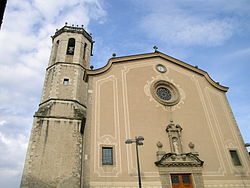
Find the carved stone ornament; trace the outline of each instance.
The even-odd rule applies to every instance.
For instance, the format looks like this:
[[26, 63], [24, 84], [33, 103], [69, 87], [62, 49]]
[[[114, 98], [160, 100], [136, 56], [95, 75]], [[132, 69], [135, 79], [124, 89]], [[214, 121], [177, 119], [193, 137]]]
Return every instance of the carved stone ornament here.
[[158, 148], [162, 148], [163, 146], [163, 145], [159, 140], [156, 145], [157, 145]]
[[181, 126], [177, 124], [176, 126], [173, 122], [174, 121], [170, 121], [170, 122], [167, 127], [166, 130], [166, 131], [168, 134], [170, 145], [171, 151], [172, 153], [181, 154], [183, 152], [182, 149], [181, 135], [181, 131], [183, 130]]
[[190, 149], [194, 149], [195, 145], [191, 142], [190, 141], [188, 145]]
[[164, 155], [160, 160], [155, 162], [155, 165], [159, 167], [202, 167], [204, 162], [205, 161], [200, 160], [197, 155], [196, 155], [192, 153], [183, 153], [178, 155], [174, 153], [168, 153]]
[[50, 109], [51, 111], [52, 104], [48, 104], [43, 106], [42, 106], [37, 110], [39, 111], [35, 112], [35, 116], [48, 116], [50, 113]]
[[74, 106], [74, 118], [79, 119], [83, 119], [81, 118], [85, 117], [85, 113], [84, 109], [77, 107], [79, 106]]
[[[182, 104], [184, 104], [184, 101], [186, 97], [184, 90], [176, 83], [175, 83], [173, 79], [168, 78], [167, 73], [168, 71], [163, 74], [160, 74], [156, 76], [151, 78], [151, 80], [148, 80], [145, 86], [144, 85], [144, 90], [145, 94], [149, 97], [149, 101], [151, 101], [155, 103], [157, 108], [158, 107], [162, 107], [164, 110], [169, 111], [175, 111], [176, 109], [180, 109]], [[167, 108], [167, 107], [171, 107], [172, 108]]]
[[183, 130], [180, 125], [176, 124], [178, 125], [175, 125], [172, 120], [169, 125], [168, 123], [167, 129], [166, 127], [166, 132], [181, 132]]

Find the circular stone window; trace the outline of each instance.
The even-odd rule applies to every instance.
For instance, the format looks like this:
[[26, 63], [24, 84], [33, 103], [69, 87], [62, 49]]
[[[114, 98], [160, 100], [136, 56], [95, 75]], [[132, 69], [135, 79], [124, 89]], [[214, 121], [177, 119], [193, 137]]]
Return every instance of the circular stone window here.
[[177, 89], [172, 83], [162, 80], [158, 81], [157, 81], [152, 84], [151, 89], [152, 94], [156, 101], [157, 101], [162, 104], [167, 106], [171, 106], [176, 104], [179, 102], [180, 98], [180, 97], [179, 93]]

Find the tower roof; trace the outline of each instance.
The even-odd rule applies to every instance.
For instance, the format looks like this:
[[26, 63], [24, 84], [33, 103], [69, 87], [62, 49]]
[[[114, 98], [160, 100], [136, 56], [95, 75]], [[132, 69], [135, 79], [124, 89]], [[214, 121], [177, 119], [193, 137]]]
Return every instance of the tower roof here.
[[69, 26], [65, 25], [65, 26], [58, 30], [57, 30], [53, 36], [51, 36], [52, 38], [52, 40], [55, 40], [53, 39], [62, 33], [66, 32], [71, 33], [76, 33], [84, 35], [91, 43], [94, 43], [93, 39], [92, 41], [92, 36], [82, 27]]

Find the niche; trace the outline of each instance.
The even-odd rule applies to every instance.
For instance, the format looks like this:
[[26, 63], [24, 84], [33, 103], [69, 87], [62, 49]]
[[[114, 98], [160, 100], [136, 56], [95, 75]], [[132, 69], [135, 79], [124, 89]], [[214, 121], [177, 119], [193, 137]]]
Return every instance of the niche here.
[[66, 54], [69, 55], [74, 55], [75, 47], [75, 39], [74, 38], [70, 38], [68, 41], [67, 51]]

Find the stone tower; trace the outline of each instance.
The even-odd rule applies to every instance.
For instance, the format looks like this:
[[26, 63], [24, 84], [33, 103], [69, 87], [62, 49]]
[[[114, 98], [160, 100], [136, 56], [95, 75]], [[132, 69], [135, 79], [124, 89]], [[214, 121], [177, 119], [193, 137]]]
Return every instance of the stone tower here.
[[89, 68], [90, 57], [92, 53], [92, 47], [93, 43], [92, 38], [82, 27], [74, 27], [66, 25], [56, 32], [52, 39], [53, 44], [48, 67], [46, 73], [43, 91], [38, 111], [34, 114], [34, 120], [28, 148], [22, 180], [21, 187], [38, 188], [44, 187], [48, 188], [57, 187], [80, 187], [81, 183], [82, 166], [83, 136], [83, 132], [86, 116], [87, 86], [83, 79], [84, 72]]

